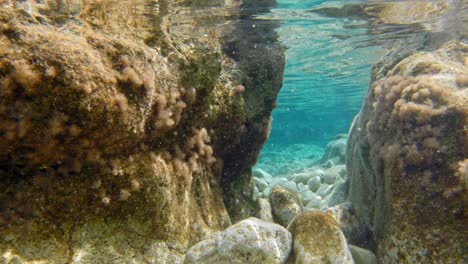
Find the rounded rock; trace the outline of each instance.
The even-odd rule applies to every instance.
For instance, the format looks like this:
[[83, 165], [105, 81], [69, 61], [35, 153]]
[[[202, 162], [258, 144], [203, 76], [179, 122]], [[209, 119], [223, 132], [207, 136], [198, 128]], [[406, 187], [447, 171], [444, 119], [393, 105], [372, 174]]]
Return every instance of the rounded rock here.
[[307, 184], [309, 187], [311, 191], [316, 192], [319, 188], [321, 183], [321, 179], [320, 176], [315, 176], [311, 178], [310, 178]]
[[279, 225], [251, 217], [236, 224], [217, 234], [212, 238], [200, 242], [193, 246], [186, 254], [184, 264], [252, 264], [265, 263], [282, 264], [286, 262], [292, 247], [292, 236], [286, 229]]
[[275, 221], [283, 226], [287, 226], [291, 220], [302, 212], [301, 202], [299, 198], [296, 193], [289, 190], [280, 186], [276, 186], [272, 191], [269, 198], [272, 209], [272, 211]]

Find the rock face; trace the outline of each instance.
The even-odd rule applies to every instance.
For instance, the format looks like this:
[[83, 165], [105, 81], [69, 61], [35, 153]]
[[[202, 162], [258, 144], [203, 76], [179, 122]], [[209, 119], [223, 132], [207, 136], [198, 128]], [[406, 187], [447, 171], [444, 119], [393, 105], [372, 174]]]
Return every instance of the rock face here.
[[390, 67], [387, 72], [377, 69], [373, 73], [379, 72], [379, 77], [374, 76], [374, 80], [364, 105], [351, 130], [347, 153], [347, 165], [350, 176], [350, 187], [349, 200], [353, 203], [357, 216], [362, 218], [374, 232], [373, 237], [377, 247], [377, 257], [381, 263], [410, 262], [428, 263], [433, 262], [449, 263], [466, 261], [466, 235], [460, 231], [466, 229], [464, 207], [466, 203], [466, 190], [468, 159], [468, 138], [466, 132], [468, 121], [468, 88], [467, 78], [468, 74], [467, 45], [459, 42], [450, 42], [433, 52], [418, 52]]
[[280, 186], [276, 186], [272, 191], [269, 198], [272, 210], [273, 216], [276, 222], [286, 227], [295, 216], [301, 214], [302, 210], [302, 204], [300, 199], [296, 193], [290, 190], [284, 188]]
[[350, 251], [352, 255], [353, 259], [356, 264], [377, 264], [377, 260], [375, 255], [374, 253], [370, 251], [353, 245], [349, 245]]
[[[227, 57], [222, 44], [235, 28], [222, 27], [228, 18], [234, 20], [242, 13], [238, 1], [208, 1], [217, 8], [210, 9], [206, 1], [181, 2], [172, 0], [106, 1], [77, 0], [69, 1], [1, 1], [0, 6], [0, 253], [4, 262], [33, 262], [46, 260], [53, 263], [179, 263], [189, 246], [230, 225], [228, 210], [235, 213], [233, 200], [243, 198], [243, 203], [252, 198], [252, 194], [242, 192], [250, 180], [250, 167], [268, 134], [271, 110], [280, 86], [284, 62], [281, 49], [274, 49], [274, 34], [267, 37], [272, 49], [259, 51], [268, 57], [270, 51], [276, 55], [253, 66], [252, 55], [241, 45], [235, 45], [237, 57]], [[280, 77], [253, 76], [249, 67], [257, 67]], [[244, 149], [242, 145], [252, 141], [257, 142]]]
[[294, 247], [293, 252], [290, 258], [290, 263], [304, 264], [321, 263], [354, 263], [347, 243], [338, 223], [334, 219], [331, 215], [323, 212], [305, 212], [294, 219], [288, 227], [288, 229], [292, 234]]
[[273, 222], [273, 218], [272, 213], [271, 206], [268, 199], [262, 198], [258, 198], [257, 203], [258, 201], [259, 210], [258, 217], [263, 220], [269, 222]]
[[271, 223], [255, 218], [248, 218], [228, 228], [224, 231], [215, 235], [210, 239], [202, 241], [192, 247], [187, 253], [184, 264], [198, 263], [201, 264], [259, 264], [263, 263], [267, 264], [282, 263], [286, 263], [292, 247], [292, 238], [290, 233], [284, 228], [277, 224]]

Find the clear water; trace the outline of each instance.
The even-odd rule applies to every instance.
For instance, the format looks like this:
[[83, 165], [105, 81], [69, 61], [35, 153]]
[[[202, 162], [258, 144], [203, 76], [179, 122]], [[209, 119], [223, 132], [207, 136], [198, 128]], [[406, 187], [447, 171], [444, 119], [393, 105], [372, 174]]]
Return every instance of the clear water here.
[[[402, 25], [390, 24], [370, 28], [369, 17], [363, 17], [350, 11], [341, 11], [342, 7], [369, 1], [286, 0], [279, 0], [276, 8], [272, 9], [270, 13], [257, 16], [258, 20], [273, 20], [280, 21], [280, 26], [277, 30], [280, 40], [287, 49], [285, 54], [287, 64], [284, 75], [284, 84], [278, 98], [278, 107], [273, 114], [273, 124], [269, 140], [263, 149], [257, 167], [266, 170], [273, 175], [282, 175], [303, 170], [313, 164], [321, 156], [326, 145], [338, 134], [347, 133], [354, 116], [358, 113], [369, 86], [372, 65], [399, 43], [407, 50], [428, 49], [434, 48], [445, 39], [457, 37], [463, 31], [463, 24], [455, 22], [467, 20], [457, 16], [463, 13], [455, 11], [453, 16], [432, 21], [422, 20], [414, 20]], [[426, 31], [430, 26], [431, 34]]]

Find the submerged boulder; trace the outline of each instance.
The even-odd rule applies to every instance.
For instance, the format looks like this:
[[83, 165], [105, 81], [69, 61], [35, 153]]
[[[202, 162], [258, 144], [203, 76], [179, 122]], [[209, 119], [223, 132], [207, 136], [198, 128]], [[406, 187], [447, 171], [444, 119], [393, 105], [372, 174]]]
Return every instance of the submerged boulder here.
[[293, 218], [298, 215], [302, 212], [302, 204], [300, 199], [296, 193], [280, 186], [276, 186], [272, 191], [269, 198], [272, 209], [273, 216], [276, 222], [286, 227]]
[[419, 52], [404, 59], [391, 67], [375, 69], [374, 81], [361, 111], [354, 121], [349, 137], [347, 155], [347, 169], [350, 180], [349, 199], [352, 203], [357, 216], [362, 219], [373, 233], [373, 238], [377, 248], [377, 257], [382, 263], [413, 262], [425, 263], [438, 262], [442, 263], [463, 262], [466, 258], [466, 234], [460, 230], [466, 230], [466, 216], [464, 208], [466, 204], [466, 185], [468, 161], [468, 138], [465, 130], [468, 125], [468, 89], [466, 80], [468, 75], [468, 46], [461, 42], [448, 42], [435, 52]]
[[[239, 6], [239, 1], [127, 1], [40, 1], [27, 0], [23, 1], [0, 1], [0, 254], [3, 263], [180, 263], [187, 248], [214, 232], [225, 229], [233, 220], [252, 212], [251, 169], [269, 132], [270, 116], [281, 81], [284, 62], [282, 49], [275, 41], [274, 24], [250, 30], [261, 30], [262, 34], [233, 32], [243, 25], [230, 26], [226, 19], [237, 20], [243, 11]], [[246, 41], [237, 45], [233, 44], [239, 37]], [[257, 52], [265, 57], [257, 62]], [[216, 6], [216, 12], [207, 7], [212, 4]], [[253, 40], [258, 49], [251, 49]], [[247, 41], [247, 35], [256, 37]], [[267, 37], [262, 32], [272, 32]]]
[[184, 264], [264, 264], [279, 264], [286, 263], [292, 247], [292, 236], [286, 229], [277, 224], [271, 223], [255, 218], [249, 218], [240, 222], [213, 236], [213, 238], [202, 241], [192, 247], [187, 253]]
[[337, 263], [349, 264], [354, 263], [346, 240], [340, 228], [340, 225], [335, 221], [333, 217], [326, 213], [322, 212], [305, 212], [294, 219], [287, 228], [292, 233], [294, 246], [292, 254], [290, 258], [290, 263], [304, 264]]

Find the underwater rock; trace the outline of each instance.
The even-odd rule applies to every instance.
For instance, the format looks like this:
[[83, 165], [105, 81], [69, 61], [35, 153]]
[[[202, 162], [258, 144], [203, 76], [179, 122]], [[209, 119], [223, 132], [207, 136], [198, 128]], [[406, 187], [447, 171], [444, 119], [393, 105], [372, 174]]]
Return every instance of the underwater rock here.
[[269, 197], [270, 204], [271, 204], [272, 211], [275, 221], [281, 225], [286, 227], [293, 218], [298, 215], [302, 212], [302, 207], [300, 199], [296, 193], [281, 186], [276, 186], [272, 191]]
[[259, 179], [265, 179], [263, 180], [272, 179], [272, 176], [267, 172], [259, 168], [255, 168], [254, 170], [253, 168], [252, 175], [255, 177]]
[[268, 183], [264, 180], [260, 178], [253, 177], [254, 180], [257, 188], [258, 188], [259, 192], [262, 192], [268, 187]]
[[329, 160], [333, 160], [335, 165], [336, 164], [344, 164], [346, 160], [346, 148], [348, 137], [345, 135], [337, 139], [328, 143], [326, 147], [325, 152], [321, 159], [320, 163], [324, 163]]
[[285, 228], [277, 224], [271, 223], [253, 217], [242, 221], [213, 236], [212, 238], [202, 241], [190, 248], [186, 255], [184, 263], [187, 264], [195, 263], [204, 264], [243, 264], [276, 263], [281, 264], [286, 262], [291, 250], [292, 244], [292, 236]]
[[360, 243], [359, 247], [372, 248], [376, 248], [372, 243], [372, 239], [368, 239], [371, 235], [368, 225], [360, 218], [356, 214], [351, 202], [347, 201], [331, 207], [324, 211], [333, 217], [339, 224], [349, 244], [353, 244]]
[[378, 263], [375, 255], [372, 251], [362, 248], [355, 246], [350, 244], [349, 246], [351, 254], [355, 264], [376, 264]]
[[348, 183], [348, 182], [340, 178], [333, 186], [333, 190], [325, 197], [325, 201], [326, 201], [328, 206], [331, 207], [336, 205], [345, 201], [347, 197], [349, 184]]
[[307, 183], [311, 191], [315, 192], [320, 188], [321, 180], [320, 176], [314, 176], [310, 178], [310, 179]]
[[326, 210], [328, 207], [328, 205], [326, 201], [321, 199], [321, 197], [319, 196], [317, 196], [313, 198], [307, 203], [303, 209], [305, 210], [303, 211], [309, 211]]
[[322, 183], [319, 188], [316, 192], [317, 195], [322, 197], [326, 197], [327, 196], [333, 191], [334, 187], [335, 186], [326, 183]]
[[305, 172], [296, 173], [289, 177], [287, 178], [291, 181], [293, 181], [297, 184], [301, 183], [303, 184], [307, 184], [308, 180], [315, 175], [311, 173], [310, 173], [307, 171]]
[[[282, 49], [275, 41], [273, 26], [263, 26], [262, 31], [269, 32], [267, 49], [261, 36], [256, 38], [259, 48], [235, 46], [236, 58], [231, 58], [226, 54], [225, 45], [232, 32], [242, 26], [225, 22], [238, 19], [243, 11], [239, 7], [240, 1], [216, 1], [216, 9], [206, 8], [206, 1], [156, 1], [31, 1], [1, 1], [0, 7], [0, 254], [4, 262], [36, 263], [43, 261], [54, 263], [180, 263], [187, 248], [214, 232], [225, 229], [231, 222], [250, 214], [254, 188], [251, 179], [251, 169], [269, 133], [273, 103], [281, 85], [284, 60]], [[254, 76], [259, 72], [268, 72], [272, 76]], [[255, 63], [257, 52], [265, 58]], [[237, 85], [243, 85], [246, 89], [240, 93]]]
[[258, 216], [259, 219], [269, 222], [273, 222], [273, 219], [271, 207], [269, 200], [264, 198], [260, 198], [257, 200], [259, 209]]
[[310, 190], [308, 190], [304, 192], [300, 194], [300, 195], [302, 199], [302, 203], [305, 205], [306, 205], [310, 202], [317, 199], [317, 195], [313, 192]]
[[302, 184], [304, 183], [301, 183], [297, 184], [297, 192], [299, 193], [303, 193], [301, 192], [307, 191], [309, 190], [309, 186], [307, 185]]
[[332, 167], [326, 171], [326, 172], [323, 178], [324, 182], [328, 184], [333, 184], [338, 180], [347, 178], [346, 177], [346, 166], [344, 165], [337, 165], [333, 167]]
[[459, 77], [468, 75], [467, 58], [468, 47], [464, 42], [447, 42], [438, 50], [431, 52], [418, 52], [402, 60], [383, 73], [377, 69], [381, 78], [374, 76], [372, 85], [361, 111], [354, 121], [349, 137], [347, 153], [347, 170], [350, 180], [349, 199], [353, 205], [356, 215], [364, 221], [370, 230], [374, 231], [372, 235], [377, 247], [376, 254], [379, 262], [387, 263], [404, 262], [411, 263], [418, 262], [423, 263], [438, 262], [442, 263], [463, 262], [466, 257], [466, 235], [459, 231], [466, 229], [464, 213], [466, 201], [466, 171], [468, 152], [466, 128], [468, 124], [468, 89], [457, 81]]
[[347, 243], [338, 223], [330, 215], [323, 212], [304, 212], [293, 220], [287, 228], [292, 233], [293, 239], [293, 251], [290, 257], [290, 263], [306, 264], [327, 263], [354, 263]]
[[270, 187], [272, 189], [273, 189], [277, 186], [280, 186], [293, 192], [297, 192], [297, 186], [295, 182], [291, 181], [286, 178], [276, 178], [271, 182]]

